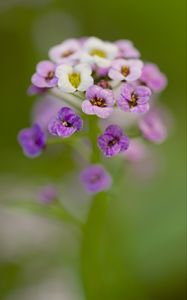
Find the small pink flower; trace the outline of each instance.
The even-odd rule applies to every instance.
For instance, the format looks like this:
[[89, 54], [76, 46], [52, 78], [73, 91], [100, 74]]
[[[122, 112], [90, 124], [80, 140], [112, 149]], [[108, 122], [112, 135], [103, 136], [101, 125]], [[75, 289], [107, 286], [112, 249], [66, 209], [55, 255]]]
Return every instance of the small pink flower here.
[[142, 71], [143, 64], [141, 60], [135, 59], [126, 60], [124, 59], [117, 59], [113, 61], [109, 70], [108, 76], [112, 79], [114, 80], [121, 81], [126, 80], [124, 81], [130, 82], [135, 81], [140, 78]]

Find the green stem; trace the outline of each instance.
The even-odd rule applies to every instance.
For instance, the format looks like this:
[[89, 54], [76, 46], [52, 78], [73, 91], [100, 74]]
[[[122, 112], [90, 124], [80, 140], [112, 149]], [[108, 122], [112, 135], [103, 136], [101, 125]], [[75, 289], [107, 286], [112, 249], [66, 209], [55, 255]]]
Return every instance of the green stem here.
[[75, 95], [62, 92], [62, 91], [57, 88], [54, 88], [50, 90], [50, 93], [54, 96], [62, 100], [69, 105], [73, 106], [76, 110], [81, 111], [81, 109], [80, 96], [78, 95], [75, 96]]
[[97, 140], [100, 133], [100, 129], [98, 123], [98, 118], [95, 116], [88, 116], [87, 120], [88, 122], [89, 131], [89, 135], [91, 147], [92, 154], [90, 159], [91, 163], [96, 163], [100, 161], [101, 154], [97, 144]]
[[124, 175], [124, 165], [122, 161], [121, 157], [116, 157], [115, 159], [110, 161], [108, 166], [111, 168], [113, 176], [113, 188], [107, 192], [103, 192], [95, 195], [92, 199], [92, 203], [84, 229], [83, 236], [81, 252], [81, 262], [83, 283], [85, 292], [85, 296], [87, 300], [93, 300], [97, 299], [98, 295], [98, 291], [96, 291], [95, 286], [98, 281], [98, 277], [100, 273], [100, 264], [102, 263], [102, 259], [101, 255], [102, 251], [102, 243], [105, 227], [107, 220], [109, 206], [111, 201], [117, 197], [121, 191], [121, 186], [123, 185]]

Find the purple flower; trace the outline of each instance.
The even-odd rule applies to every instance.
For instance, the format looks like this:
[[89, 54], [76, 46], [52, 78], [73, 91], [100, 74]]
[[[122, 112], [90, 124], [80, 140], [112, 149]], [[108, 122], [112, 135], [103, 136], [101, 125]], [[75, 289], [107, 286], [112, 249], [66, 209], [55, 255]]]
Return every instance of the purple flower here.
[[109, 70], [108, 76], [112, 79], [114, 80], [121, 81], [126, 80], [124, 81], [130, 82], [135, 81], [140, 78], [142, 71], [143, 64], [141, 60], [135, 59], [126, 60], [124, 59], [117, 59], [113, 61]]
[[26, 156], [31, 157], [35, 157], [40, 155], [45, 146], [46, 141], [46, 137], [44, 133], [38, 124], [34, 124], [31, 128], [26, 128], [21, 130], [18, 135], [18, 140]]
[[159, 111], [155, 110], [153, 110], [144, 116], [144, 118], [140, 120], [139, 125], [140, 128], [145, 138], [155, 143], [159, 144], [163, 142], [167, 137], [168, 133], [166, 128], [163, 122], [161, 114], [159, 114]]
[[142, 70], [142, 74], [140, 78], [140, 81], [145, 84], [152, 90], [155, 92], [159, 92], [163, 90], [166, 86], [167, 84], [167, 80], [166, 76], [162, 73], [161, 73], [159, 69], [155, 64], [148, 63], [146, 64], [145, 64]]
[[125, 83], [121, 86], [120, 93], [118, 100], [118, 105], [123, 111], [127, 112], [144, 113], [148, 111], [149, 109], [149, 102], [151, 95], [151, 91], [148, 87], [142, 86], [135, 86], [131, 84], [127, 83]]
[[81, 172], [80, 177], [81, 181], [85, 188], [87, 192], [92, 194], [100, 192], [106, 190], [110, 188], [112, 183], [112, 179], [109, 173], [105, 170], [103, 166], [98, 164], [94, 164], [96, 165], [91, 165], [89, 166]]
[[31, 80], [33, 85], [40, 88], [51, 88], [57, 85], [57, 79], [55, 75], [55, 64], [49, 61], [42, 61], [37, 65], [36, 69], [36, 73], [33, 75]]
[[118, 54], [119, 58], [139, 58], [140, 56], [140, 52], [136, 49], [131, 41], [127, 40], [119, 40], [114, 43], [117, 45], [119, 52]]
[[67, 107], [63, 107], [58, 112], [56, 117], [52, 119], [50, 123], [49, 124], [48, 129], [51, 134], [56, 136], [67, 137], [71, 136], [71, 135], [77, 131], [81, 130], [83, 126], [83, 122], [81, 118], [71, 109]]
[[45, 186], [39, 191], [38, 195], [38, 199], [40, 202], [48, 204], [52, 202], [58, 198], [58, 192], [55, 186], [51, 185], [47, 185]]
[[114, 96], [112, 91], [108, 89], [104, 89], [101, 87], [94, 85], [89, 88], [88, 89], [86, 93], [86, 98], [87, 99], [82, 102], [82, 110], [87, 114], [92, 115], [96, 115], [101, 118], [106, 118], [110, 116], [113, 110], [113, 106], [115, 102], [114, 100]]
[[125, 135], [124, 135], [122, 130], [119, 126], [115, 125], [111, 125], [107, 127], [103, 135], [100, 135], [98, 139], [98, 145], [99, 147], [106, 157], [110, 157], [115, 155], [128, 149], [129, 143], [129, 138]]

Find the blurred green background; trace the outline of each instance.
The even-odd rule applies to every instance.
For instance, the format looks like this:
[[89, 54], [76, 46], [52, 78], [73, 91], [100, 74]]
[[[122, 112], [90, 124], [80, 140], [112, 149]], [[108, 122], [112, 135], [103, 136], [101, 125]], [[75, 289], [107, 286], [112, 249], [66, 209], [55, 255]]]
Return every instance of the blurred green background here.
[[[75, 164], [68, 148], [30, 161], [23, 156], [16, 140], [17, 133], [21, 128], [29, 125], [30, 110], [34, 100], [25, 94], [30, 82], [30, 77], [38, 60], [46, 58], [48, 48], [66, 38], [92, 35], [111, 40], [124, 38], [133, 40], [145, 59], [157, 63], [163, 72], [167, 74], [169, 82], [167, 89], [161, 96], [161, 100], [171, 111], [174, 121], [173, 129], [170, 138], [163, 145], [154, 147], [157, 156], [161, 158], [159, 174], [152, 180], [141, 182], [127, 178], [121, 190], [121, 194], [111, 202], [106, 218], [103, 222], [97, 207], [93, 208], [88, 228], [89, 246], [84, 258], [85, 264], [84, 287], [81, 278], [80, 263], [80, 233], [73, 229], [45, 219], [9, 209], [1, 208], [0, 219], [0, 299], [69, 300], [87, 299], [92, 300], [180, 300], [185, 299], [185, 163], [185, 99], [186, 79], [185, 75], [186, 57], [186, 9], [185, 0], [174, 1], [166, 0], [141, 0], [91, 1], [81, 0], [77, 1], [39, 0], [0, 0], [0, 54], [1, 60], [0, 83], [1, 106], [0, 131], [1, 136], [0, 177], [0, 191], [2, 204], [11, 199], [28, 198], [35, 193], [38, 186], [49, 182], [50, 178], [62, 188], [62, 201], [84, 219], [91, 200], [68, 191], [69, 180], [76, 190], [77, 181], [69, 175]], [[87, 298], [83, 297], [85, 288]]]

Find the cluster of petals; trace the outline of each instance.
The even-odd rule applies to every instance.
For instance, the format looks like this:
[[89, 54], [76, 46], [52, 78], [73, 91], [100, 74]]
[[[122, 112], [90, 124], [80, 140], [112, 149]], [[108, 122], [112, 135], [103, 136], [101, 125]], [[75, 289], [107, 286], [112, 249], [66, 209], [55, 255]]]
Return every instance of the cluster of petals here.
[[[132, 161], [137, 161], [147, 153], [139, 141], [131, 142], [129, 136], [124, 133], [124, 128], [118, 126], [121, 120], [111, 121], [114, 112], [120, 111], [125, 121], [128, 117], [136, 119], [136, 126], [143, 137], [151, 142], [160, 143], [166, 139], [168, 132], [159, 112], [151, 110], [153, 103], [157, 101], [154, 95], [161, 92], [167, 86], [167, 78], [154, 63], [145, 62], [141, 58], [141, 54], [131, 41], [125, 39], [112, 42], [102, 40], [96, 37], [85, 37], [77, 39], [72, 38], [50, 48], [48, 54], [49, 58], [38, 63], [31, 79], [31, 85], [27, 92], [31, 95], [45, 94], [50, 90], [51, 94], [62, 99], [64, 104], [57, 102], [46, 101], [35, 110], [34, 124], [29, 128], [21, 130], [18, 136], [18, 140], [26, 156], [35, 157], [41, 154], [46, 145], [46, 139], [51, 136], [63, 138], [69, 137], [83, 129], [91, 115], [95, 115], [99, 119], [109, 119], [100, 121], [99, 126], [105, 122], [104, 130], [97, 136], [95, 142], [102, 153], [106, 157], [111, 157], [124, 152], [126, 157]], [[111, 185], [112, 178], [100, 163], [86, 167], [81, 174], [81, 180], [88, 193], [97, 193], [108, 189]], [[53, 189], [48, 188], [46, 194], [46, 199], [54, 197]]]

